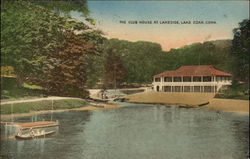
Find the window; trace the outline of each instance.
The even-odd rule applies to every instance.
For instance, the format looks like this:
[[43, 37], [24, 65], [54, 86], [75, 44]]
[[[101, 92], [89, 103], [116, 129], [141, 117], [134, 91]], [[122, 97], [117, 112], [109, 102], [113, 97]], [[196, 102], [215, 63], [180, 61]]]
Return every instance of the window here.
[[194, 92], [201, 92], [201, 87], [199, 86], [194, 86]]
[[181, 77], [174, 77], [174, 82], [181, 82], [181, 80], [182, 82]]
[[204, 92], [212, 92], [212, 86], [204, 86]]
[[193, 82], [201, 82], [201, 77], [199, 76], [194, 76], [193, 78]]
[[203, 79], [204, 82], [211, 82], [212, 80], [211, 76], [204, 76]]
[[189, 76], [184, 76], [183, 78], [183, 82], [191, 82], [191, 77]]
[[174, 92], [181, 92], [181, 86], [174, 86]]
[[164, 82], [172, 82], [172, 77], [164, 77]]
[[160, 82], [162, 80], [159, 78], [155, 78], [155, 82]]
[[164, 86], [164, 91], [167, 92], [171, 92], [171, 86]]
[[184, 92], [191, 92], [191, 87], [189, 86], [184, 86]]

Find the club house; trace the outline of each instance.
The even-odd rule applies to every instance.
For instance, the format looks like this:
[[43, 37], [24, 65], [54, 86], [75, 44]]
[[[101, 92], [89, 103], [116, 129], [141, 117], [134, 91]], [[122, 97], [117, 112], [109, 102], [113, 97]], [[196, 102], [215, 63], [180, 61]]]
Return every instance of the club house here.
[[153, 89], [156, 91], [171, 92], [219, 92], [224, 90], [230, 85], [231, 85], [232, 80], [231, 79], [232, 75], [221, 70], [211, 65], [190, 65], [186, 66], [182, 66], [179, 68], [175, 70], [171, 70], [167, 71], [154, 75], [153, 85]]

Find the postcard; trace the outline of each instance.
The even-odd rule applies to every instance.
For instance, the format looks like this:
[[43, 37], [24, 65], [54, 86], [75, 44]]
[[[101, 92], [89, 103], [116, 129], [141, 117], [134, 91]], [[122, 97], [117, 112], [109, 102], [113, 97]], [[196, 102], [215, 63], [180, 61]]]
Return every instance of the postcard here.
[[249, 159], [249, 1], [245, 0], [121, 0], [53, 0], [47, 1], [25, 0], [2, 0], [1, 9], [1, 141], [0, 159], [58, 159], [215, 159]]

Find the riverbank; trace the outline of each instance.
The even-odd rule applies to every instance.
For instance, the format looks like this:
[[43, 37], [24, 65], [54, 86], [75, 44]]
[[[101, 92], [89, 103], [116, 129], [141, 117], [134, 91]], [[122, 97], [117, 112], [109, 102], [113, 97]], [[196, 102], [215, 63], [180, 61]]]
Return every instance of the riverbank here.
[[28, 116], [36, 114], [41, 114], [55, 112], [60, 112], [72, 110], [83, 110], [90, 111], [99, 110], [108, 109], [117, 108], [120, 106], [117, 104], [105, 104], [105, 105], [101, 107], [99, 106], [95, 106], [89, 105], [83, 106], [76, 108], [63, 109], [55, 110], [51, 111], [53, 110], [45, 110], [37, 111], [33, 111], [26, 113], [7, 114], [1, 114], [1, 121], [4, 122], [12, 120], [10, 119], [12, 118], [24, 116]]
[[215, 94], [213, 93], [199, 93], [193, 92], [195, 93], [177, 92], [171, 92], [173, 93], [165, 92], [159, 92], [150, 91], [146, 92], [140, 93], [129, 95], [126, 97], [129, 101], [130, 102], [152, 103], [161, 103], [170, 104], [183, 105], [192, 107], [196, 107], [200, 104], [209, 102], [210, 103], [202, 108], [209, 109], [219, 110], [234, 112], [249, 113], [249, 101], [247, 100], [240, 100], [226, 99], [222, 99], [214, 98]]

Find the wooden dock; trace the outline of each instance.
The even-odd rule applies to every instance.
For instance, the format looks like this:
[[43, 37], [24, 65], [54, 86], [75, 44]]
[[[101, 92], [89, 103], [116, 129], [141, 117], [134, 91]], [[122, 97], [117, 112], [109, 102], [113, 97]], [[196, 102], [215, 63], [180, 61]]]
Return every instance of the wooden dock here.
[[59, 126], [59, 123], [54, 121], [36, 121], [38, 122], [34, 122], [18, 123], [13, 123], [18, 126], [22, 129], [38, 128], [42, 128], [49, 127]]

